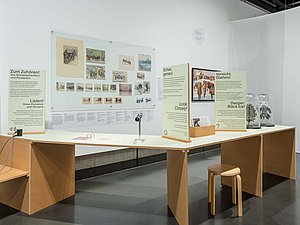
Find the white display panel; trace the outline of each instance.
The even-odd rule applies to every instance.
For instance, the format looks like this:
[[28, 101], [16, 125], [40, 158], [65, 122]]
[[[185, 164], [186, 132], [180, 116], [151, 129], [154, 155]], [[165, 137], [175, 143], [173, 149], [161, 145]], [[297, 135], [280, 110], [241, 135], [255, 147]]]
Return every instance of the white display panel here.
[[215, 110], [216, 130], [223, 131], [221, 130], [234, 131], [246, 131], [246, 110], [245, 106], [246, 104], [246, 73], [242, 71], [239, 72], [217, 72], [215, 79]]
[[81, 37], [59, 33], [52, 32], [52, 86], [51, 84], [52, 112], [67, 111], [94, 110], [117, 109], [149, 109], [154, 107], [156, 99], [155, 50], [150, 48], [84, 37]]
[[9, 74], [9, 98], [8, 125], [9, 133], [14, 133], [18, 129], [23, 129], [23, 133], [43, 133], [45, 130], [45, 70], [10, 69]]
[[190, 142], [189, 127], [190, 122], [189, 87], [189, 64], [183, 64], [163, 68], [163, 137], [181, 141], [186, 142]]

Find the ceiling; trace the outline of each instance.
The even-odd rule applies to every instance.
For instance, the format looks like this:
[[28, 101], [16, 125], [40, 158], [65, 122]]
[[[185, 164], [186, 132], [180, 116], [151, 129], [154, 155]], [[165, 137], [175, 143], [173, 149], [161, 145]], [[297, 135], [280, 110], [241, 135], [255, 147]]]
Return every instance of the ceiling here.
[[295, 7], [300, 6], [300, 0], [240, 0], [242, 1], [252, 5], [265, 11], [271, 13], [273, 13], [281, 11], [288, 9], [294, 8]]

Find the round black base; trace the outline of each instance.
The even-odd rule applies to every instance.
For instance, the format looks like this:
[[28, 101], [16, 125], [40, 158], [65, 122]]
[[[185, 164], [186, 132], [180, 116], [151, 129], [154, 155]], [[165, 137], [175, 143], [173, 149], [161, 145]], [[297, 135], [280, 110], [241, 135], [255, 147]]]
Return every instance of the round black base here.
[[261, 127], [246, 127], [246, 129], [261, 129]]
[[274, 127], [276, 125], [272, 124], [274, 125], [261, 125], [261, 127]]

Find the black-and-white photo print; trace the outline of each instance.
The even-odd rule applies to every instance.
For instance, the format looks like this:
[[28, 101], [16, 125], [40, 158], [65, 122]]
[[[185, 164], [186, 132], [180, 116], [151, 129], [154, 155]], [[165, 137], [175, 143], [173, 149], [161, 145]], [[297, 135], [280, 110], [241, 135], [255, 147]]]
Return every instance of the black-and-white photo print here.
[[63, 56], [64, 64], [71, 65], [78, 65], [78, 47], [75, 46], [63, 45]]
[[105, 67], [103, 66], [87, 65], [86, 68], [86, 78], [88, 79], [105, 80]]

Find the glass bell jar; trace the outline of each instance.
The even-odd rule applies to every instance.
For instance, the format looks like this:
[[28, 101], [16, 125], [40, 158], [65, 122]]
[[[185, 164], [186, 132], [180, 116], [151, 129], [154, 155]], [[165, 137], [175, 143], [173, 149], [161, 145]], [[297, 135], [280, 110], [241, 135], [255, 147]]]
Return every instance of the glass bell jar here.
[[260, 123], [260, 118], [259, 109], [260, 107], [258, 99], [255, 95], [251, 93], [247, 93], [246, 100], [246, 128], [249, 129], [257, 129], [261, 128]]
[[260, 109], [260, 118], [261, 126], [267, 127], [271, 127], [274, 126], [274, 115], [272, 106], [271, 101], [271, 100], [267, 94], [261, 94], [259, 95]]

